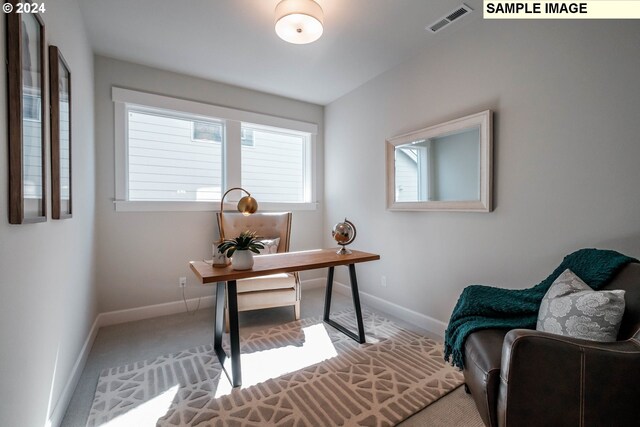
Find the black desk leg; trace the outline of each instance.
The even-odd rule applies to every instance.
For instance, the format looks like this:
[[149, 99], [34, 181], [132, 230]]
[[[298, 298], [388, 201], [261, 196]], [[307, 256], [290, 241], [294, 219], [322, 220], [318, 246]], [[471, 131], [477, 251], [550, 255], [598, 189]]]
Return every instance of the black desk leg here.
[[349, 264], [349, 271], [352, 294], [352, 297], [356, 314], [357, 324], [358, 327], [359, 343], [365, 343], [365, 337], [363, 321], [360, 301], [355, 268], [355, 264]]
[[217, 352], [222, 349], [222, 340], [224, 323], [224, 306], [225, 284], [224, 282], [217, 282], [216, 287], [216, 300], [215, 313], [214, 336], [214, 348]]
[[225, 282], [217, 282], [216, 289], [215, 323], [214, 328], [214, 351], [221, 365], [222, 369], [225, 373], [234, 387], [241, 385], [241, 376], [238, 319], [237, 305], [236, 282], [230, 280], [227, 284], [228, 300], [228, 305], [230, 321], [231, 367], [232, 371], [231, 376], [225, 368], [225, 362], [229, 358], [222, 346], [222, 342], [224, 327], [225, 284]]
[[355, 264], [348, 265], [352, 295], [356, 316], [358, 331], [358, 335], [357, 335], [340, 324], [330, 319], [331, 301], [332, 288], [333, 284], [334, 267], [330, 267], [328, 272], [325, 299], [324, 316], [323, 321], [358, 342], [362, 344], [366, 342], [359, 295], [357, 285], [357, 281], [355, 269]]
[[229, 332], [230, 336], [230, 343], [232, 370], [232, 383], [233, 387], [239, 387], [242, 383], [241, 375], [240, 352], [240, 344], [239, 333], [238, 314], [237, 297], [236, 280], [231, 280], [227, 282], [228, 300], [228, 307], [230, 328]]
[[323, 321], [330, 321], [330, 309], [331, 305], [332, 289], [333, 284], [334, 268], [336, 267], [329, 267], [328, 272], [325, 294], [324, 319], [323, 317]]

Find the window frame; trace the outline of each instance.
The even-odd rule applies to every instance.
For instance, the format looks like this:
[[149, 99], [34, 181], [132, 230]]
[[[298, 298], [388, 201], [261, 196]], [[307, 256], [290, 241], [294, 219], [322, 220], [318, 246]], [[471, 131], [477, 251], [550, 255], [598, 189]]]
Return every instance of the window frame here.
[[[225, 125], [223, 145], [222, 185], [223, 189], [241, 186], [241, 127], [243, 123], [309, 134], [309, 142], [305, 148], [310, 150], [305, 167], [305, 195], [309, 201], [296, 203], [259, 202], [260, 210], [268, 211], [283, 210], [316, 210], [318, 205], [316, 196], [317, 174], [316, 138], [318, 131], [317, 124], [209, 104], [177, 98], [120, 88], [113, 86], [112, 91], [112, 100], [114, 104], [115, 180], [115, 194], [114, 205], [116, 211], [125, 212], [199, 211], [219, 211], [220, 201], [137, 201], [128, 199], [128, 108], [155, 109], [162, 110], [197, 118], [199, 115], [205, 122], [214, 119], [221, 120]], [[240, 196], [234, 192], [229, 194], [225, 200], [225, 209], [235, 209], [234, 197]]]

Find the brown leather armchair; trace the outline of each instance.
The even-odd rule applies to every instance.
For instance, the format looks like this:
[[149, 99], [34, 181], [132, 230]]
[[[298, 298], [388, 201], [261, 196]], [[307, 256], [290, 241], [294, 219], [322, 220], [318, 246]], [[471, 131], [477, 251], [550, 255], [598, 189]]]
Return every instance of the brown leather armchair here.
[[604, 289], [622, 289], [626, 291], [625, 298], [626, 306], [617, 342], [605, 343], [594, 342], [525, 329], [504, 330], [490, 329], [473, 332], [465, 341], [465, 367], [463, 371], [467, 389], [472, 395], [482, 419], [487, 426], [495, 427], [528, 426], [637, 426], [640, 422], [640, 405], [637, 400], [640, 393], [640, 264], [627, 264]]

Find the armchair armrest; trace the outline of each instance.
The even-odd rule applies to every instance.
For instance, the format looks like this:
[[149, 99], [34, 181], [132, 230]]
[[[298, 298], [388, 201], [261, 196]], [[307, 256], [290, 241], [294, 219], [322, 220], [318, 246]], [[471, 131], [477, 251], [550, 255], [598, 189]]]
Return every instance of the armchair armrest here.
[[498, 401], [498, 425], [503, 426], [566, 426], [636, 425], [640, 415], [640, 406], [637, 401], [640, 384], [640, 345], [638, 335], [626, 341], [603, 343], [566, 337], [533, 330], [517, 329], [508, 332], [503, 341], [500, 386]]

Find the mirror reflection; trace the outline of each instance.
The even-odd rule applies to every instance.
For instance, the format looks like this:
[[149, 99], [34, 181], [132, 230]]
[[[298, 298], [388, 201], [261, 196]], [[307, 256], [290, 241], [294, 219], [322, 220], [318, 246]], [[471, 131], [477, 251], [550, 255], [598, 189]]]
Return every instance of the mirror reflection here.
[[418, 139], [395, 147], [395, 201], [400, 202], [439, 201], [480, 201], [480, 126], [474, 126], [470, 128], [435, 137]]
[[386, 188], [387, 206], [388, 210], [427, 211], [487, 212], [492, 211], [492, 113], [490, 109], [481, 112], [442, 123], [387, 139], [386, 144]]
[[71, 119], [70, 100], [70, 73], [62, 62], [59, 65], [59, 111], [60, 119], [59, 128], [60, 172], [60, 209], [62, 213], [71, 214], [71, 196], [70, 192], [71, 188], [71, 172], [70, 167], [71, 163], [70, 150], [70, 123]]
[[33, 15], [24, 14], [22, 24], [23, 31], [22, 42], [22, 105], [23, 109], [22, 122], [22, 136], [23, 140], [22, 163], [23, 196], [24, 200], [23, 211], [24, 218], [37, 218], [45, 215], [43, 187], [44, 183], [43, 176], [44, 172], [43, 157], [42, 83], [41, 25]]

